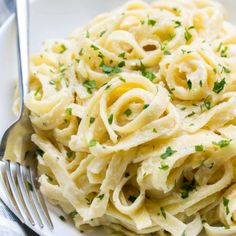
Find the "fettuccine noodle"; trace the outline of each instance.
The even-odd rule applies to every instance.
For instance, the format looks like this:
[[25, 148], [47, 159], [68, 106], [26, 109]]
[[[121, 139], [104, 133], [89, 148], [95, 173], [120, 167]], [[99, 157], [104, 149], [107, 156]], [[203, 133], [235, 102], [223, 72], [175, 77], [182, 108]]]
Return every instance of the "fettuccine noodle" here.
[[153, 235], [196, 236], [202, 233], [209, 236], [236, 235], [236, 125], [236, 28], [225, 19], [225, 12], [221, 4], [208, 0], [163, 0], [150, 4], [140, 1], [132, 1], [111, 12], [97, 17], [86, 26], [75, 31], [68, 39], [46, 41], [41, 52], [32, 56], [31, 63], [30, 91], [26, 98], [26, 105], [30, 111], [30, 116], [34, 130], [32, 140], [37, 146], [38, 167], [40, 175], [41, 191], [52, 203], [60, 206], [74, 220], [76, 227], [83, 229], [86, 225], [95, 226], [107, 226], [113, 234], [128, 235]]

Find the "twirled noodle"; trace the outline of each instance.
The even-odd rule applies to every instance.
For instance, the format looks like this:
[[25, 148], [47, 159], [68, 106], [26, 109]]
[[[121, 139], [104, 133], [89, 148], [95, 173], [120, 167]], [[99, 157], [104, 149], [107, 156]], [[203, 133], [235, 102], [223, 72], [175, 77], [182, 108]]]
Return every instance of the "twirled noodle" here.
[[[112, 12], [97, 17], [85, 27], [78, 29], [67, 40], [54, 40], [46, 41], [41, 52], [32, 56], [31, 61], [30, 91], [26, 98], [25, 102], [30, 111], [30, 116], [34, 130], [32, 140], [37, 146], [38, 167], [42, 193], [54, 204], [61, 206], [78, 228], [103, 225], [111, 234], [130, 235], [158, 235], [191, 236], [203, 234], [210, 235], [236, 235], [236, 104], [236, 28], [225, 19], [225, 12], [221, 5], [209, 0], [166, 0], [154, 2], [150, 5], [141, 1], [133, 1]], [[23, 143], [20, 137], [17, 142], [10, 145], [6, 157], [21, 161], [23, 149], [17, 149], [17, 145]]]

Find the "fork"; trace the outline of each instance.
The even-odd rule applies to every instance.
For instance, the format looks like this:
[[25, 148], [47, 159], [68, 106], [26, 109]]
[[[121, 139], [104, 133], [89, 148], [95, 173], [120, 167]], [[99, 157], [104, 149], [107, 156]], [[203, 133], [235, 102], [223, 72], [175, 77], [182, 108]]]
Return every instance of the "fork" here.
[[36, 172], [31, 165], [27, 166], [19, 163], [15, 163], [9, 160], [3, 160], [8, 140], [13, 136], [16, 131], [22, 127], [26, 127], [30, 124], [29, 120], [28, 111], [24, 105], [24, 97], [28, 90], [29, 68], [29, 38], [28, 34], [29, 24], [29, 11], [28, 0], [15, 0], [16, 6], [16, 20], [17, 42], [19, 81], [19, 87], [20, 111], [17, 119], [5, 132], [1, 141], [0, 150], [0, 159], [1, 157], [0, 166], [1, 171], [0, 192], [1, 199], [10, 210], [20, 219], [22, 223], [34, 226], [38, 226], [42, 229], [46, 225], [51, 230], [54, 228], [48, 212], [47, 207], [41, 194], [38, 188], [38, 184], [36, 178]]

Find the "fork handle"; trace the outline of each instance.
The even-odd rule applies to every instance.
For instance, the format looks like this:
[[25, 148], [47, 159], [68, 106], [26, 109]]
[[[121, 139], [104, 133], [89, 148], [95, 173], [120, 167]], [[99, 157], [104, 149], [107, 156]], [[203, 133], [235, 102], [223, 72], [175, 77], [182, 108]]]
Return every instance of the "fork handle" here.
[[18, 65], [18, 74], [19, 72], [18, 78], [19, 88], [20, 108], [20, 118], [23, 114], [24, 110], [24, 98], [27, 92], [28, 92], [29, 82], [29, 5], [28, 0], [15, 0], [16, 8], [16, 21], [17, 43]]

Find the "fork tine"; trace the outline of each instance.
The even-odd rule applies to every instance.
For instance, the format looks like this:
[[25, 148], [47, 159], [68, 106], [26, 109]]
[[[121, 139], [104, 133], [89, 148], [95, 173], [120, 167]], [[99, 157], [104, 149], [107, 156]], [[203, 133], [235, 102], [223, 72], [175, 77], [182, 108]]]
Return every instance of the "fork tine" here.
[[11, 161], [6, 161], [7, 168], [6, 169], [6, 173], [7, 177], [10, 187], [11, 191], [12, 189], [13, 196], [19, 209], [25, 220], [26, 220], [27, 218], [34, 227], [35, 223], [30, 213], [29, 213], [24, 201], [23, 200], [23, 196], [22, 196], [20, 191], [18, 191], [17, 185], [15, 180], [14, 171], [13, 163], [9, 162]]
[[[1, 192], [2, 190], [1, 196], [3, 204], [4, 204], [19, 218], [21, 222], [25, 224], [25, 221], [23, 216], [13, 196], [12, 192], [10, 188], [9, 182], [6, 176], [6, 165], [4, 160], [4, 164], [1, 170], [2, 170], [0, 185], [1, 183]], [[6, 198], [5, 201], [3, 196], [7, 197]], [[9, 201], [9, 203], [8, 204], [5, 202]]]
[[29, 186], [25, 185], [28, 183], [26, 179], [25, 172], [25, 170], [26, 168], [18, 163], [16, 163], [16, 174], [19, 186], [19, 190], [20, 190], [24, 200], [26, 206], [28, 211], [31, 215], [32, 218], [37, 221], [40, 227], [43, 228], [43, 224], [41, 218], [36, 209], [35, 203], [34, 202], [31, 197]]
[[40, 211], [41, 215], [43, 218], [47, 223], [50, 229], [52, 230], [54, 227], [48, 212], [47, 207], [45, 203], [44, 199], [40, 192], [41, 191], [38, 191], [35, 185], [35, 177], [33, 171], [29, 168], [27, 168], [27, 176], [29, 177], [29, 181], [32, 186], [33, 190], [32, 193], [31, 191], [36, 207], [37, 205], [37, 209]]

